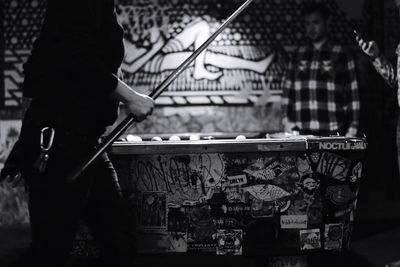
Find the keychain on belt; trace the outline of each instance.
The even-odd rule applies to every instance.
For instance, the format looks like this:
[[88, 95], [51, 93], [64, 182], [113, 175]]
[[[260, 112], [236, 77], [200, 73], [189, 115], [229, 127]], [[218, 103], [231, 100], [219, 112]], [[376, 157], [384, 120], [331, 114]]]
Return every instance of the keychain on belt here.
[[51, 148], [53, 143], [55, 132], [54, 128], [49, 127], [45, 127], [41, 130], [40, 137], [40, 147], [41, 151], [40, 154], [34, 164], [34, 168], [40, 173], [42, 173], [45, 171], [47, 163], [49, 159], [49, 151]]

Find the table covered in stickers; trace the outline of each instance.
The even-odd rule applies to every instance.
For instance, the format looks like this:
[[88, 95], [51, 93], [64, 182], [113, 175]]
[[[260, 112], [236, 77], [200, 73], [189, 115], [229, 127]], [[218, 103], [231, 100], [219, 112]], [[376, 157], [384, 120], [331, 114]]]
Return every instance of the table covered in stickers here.
[[203, 140], [120, 142], [113, 144], [110, 153], [118, 173], [123, 191], [138, 216], [140, 232], [138, 240], [139, 251], [146, 253], [188, 252], [213, 253], [219, 255], [266, 255], [294, 255], [316, 253], [323, 251], [342, 251], [350, 244], [353, 219], [361, 177], [362, 161], [366, 146], [364, 139], [339, 137], [285, 136], [278, 135], [278, 138], [264, 138], [240, 140], [230, 139]]

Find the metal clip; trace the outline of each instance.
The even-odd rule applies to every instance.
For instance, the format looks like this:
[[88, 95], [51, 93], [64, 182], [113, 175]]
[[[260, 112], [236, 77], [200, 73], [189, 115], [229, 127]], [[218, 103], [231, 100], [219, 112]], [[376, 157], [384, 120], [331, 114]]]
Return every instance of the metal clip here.
[[[49, 151], [52, 146], [54, 138], [55, 132], [55, 131], [53, 128], [49, 127], [45, 127], [41, 130], [40, 141], [40, 146], [42, 151]], [[49, 134], [49, 135], [47, 144], [44, 143], [44, 138], [47, 131], [51, 132]]]
[[[40, 137], [40, 147], [41, 151], [40, 154], [34, 164], [34, 168], [40, 173], [44, 173], [49, 159], [49, 155], [48, 151], [52, 148], [55, 132], [54, 128], [49, 127], [45, 127], [41, 130]], [[45, 136], [47, 136], [48, 135], [48, 136], [45, 144]]]

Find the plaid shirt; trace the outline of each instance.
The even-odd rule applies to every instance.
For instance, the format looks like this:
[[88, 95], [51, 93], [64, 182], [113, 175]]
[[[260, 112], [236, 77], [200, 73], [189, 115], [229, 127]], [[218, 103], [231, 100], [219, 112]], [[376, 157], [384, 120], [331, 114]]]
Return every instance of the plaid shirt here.
[[313, 132], [336, 132], [350, 129], [357, 130], [359, 121], [359, 110], [360, 108], [355, 63], [349, 52], [341, 46], [331, 44], [327, 41], [320, 49], [316, 49], [312, 44], [298, 48], [295, 52], [289, 65], [287, 72], [282, 100], [282, 106], [284, 114], [289, 122], [293, 123], [301, 130]]

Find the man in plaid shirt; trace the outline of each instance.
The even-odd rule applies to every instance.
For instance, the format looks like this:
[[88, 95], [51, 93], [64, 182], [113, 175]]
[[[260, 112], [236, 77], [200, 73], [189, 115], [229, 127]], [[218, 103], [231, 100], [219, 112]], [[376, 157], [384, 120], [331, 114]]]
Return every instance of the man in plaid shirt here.
[[328, 29], [329, 11], [323, 4], [316, 3], [305, 6], [304, 10], [306, 34], [309, 39], [309, 44], [299, 47], [294, 53], [287, 72], [282, 100], [282, 106], [284, 115], [283, 122], [286, 133], [295, 130], [299, 130], [301, 134], [327, 135], [338, 134], [352, 136], [356, 136], [359, 120], [359, 112], [360, 108], [355, 63], [350, 53], [342, 46], [332, 44], [328, 39]]

